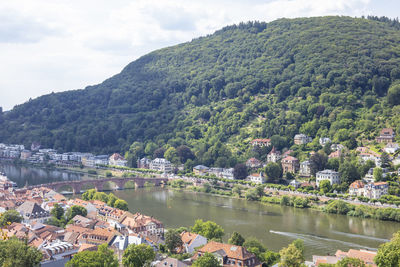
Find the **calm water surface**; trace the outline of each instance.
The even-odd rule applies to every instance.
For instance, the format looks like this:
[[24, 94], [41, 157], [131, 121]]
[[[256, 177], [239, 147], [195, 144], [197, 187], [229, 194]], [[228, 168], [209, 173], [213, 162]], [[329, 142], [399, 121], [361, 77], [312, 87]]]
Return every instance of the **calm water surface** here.
[[[169, 190], [160, 188], [146, 188], [134, 190], [115, 191], [114, 194], [127, 201], [131, 212], [140, 212], [153, 216], [162, 221], [167, 228], [173, 228], [181, 226], [193, 226], [195, 219], [211, 220], [221, 225], [225, 230], [224, 240], [227, 241], [233, 231], [237, 231], [246, 237], [256, 237], [270, 249], [277, 251], [286, 246], [297, 238], [304, 240], [307, 260], [310, 260], [312, 254], [320, 254], [335, 253], [337, 249], [346, 250], [350, 248], [363, 249], [376, 248], [382, 243], [391, 238], [392, 234], [400, 229], [399, 223], [357, 218], [340, 215], [327, 214], [309, 209], [299, 209], [277, 205], [266, 205], [259, 203], [236, 199], [214, 196], [198, 193]], [[10, 163], [0, 162], [0, 166], [6, 173], [8, 177], [22, 187], [27, 183], [30, 185], [46, 183], [57, 181], [89, 179], [79, 174], [56, 170], [47, 170], [39, 168], [26, 166], [16, 166]]]
[[181, 226], [191, 227], [196, 219], [211, 220], [222, 226], [225, 230], [224, 240], [227, 241], [233, 231], [237, 231], [246, 237], [256, 237], [270, 249], [277, 251], [286, 246], [297, 238], [304, 240], [306, 251], [306, 257], [310, 260], [313, 254], [325, 255], [329, 253], [335, 253], [337, 249], [347, 250], [351, 248], [362, 249], [375, 249], [381, 244], [391, 238], [392, 234], [400, 229], [399, 223], [381, 221], [370, 219], [364, 219], [340, 215], [327, 214], [309, 209], [298, 209], [291, 207], [283, 207], [279, 205], [266, 205], [259, 203], [236, 199], [214, 196], [198, 193], [169, 190], [158, 188], [117, 191], [113, 193], [119, 197], [127, 201], [131, 212], [141, 212], [145, 214], [152, 215], [162, 221], [167, 228], [173, 228]]

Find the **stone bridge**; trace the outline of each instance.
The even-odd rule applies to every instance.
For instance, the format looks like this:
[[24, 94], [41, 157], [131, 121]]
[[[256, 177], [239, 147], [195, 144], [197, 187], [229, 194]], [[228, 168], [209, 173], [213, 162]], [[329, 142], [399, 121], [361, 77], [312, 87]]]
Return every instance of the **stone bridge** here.
[[110, 178], [89, 180], [67, 181], [62, 181], [44, 184], [29, 186], [28, 189], [31, 189], [41, 187], [46, 187], [51, 189], [55, 191], [59, 191], [62, 187], [67, 186], [71, 187], [74, 194], [81, 192], [84, 185], [93, 185], [97, 191], [103, 191], [106, 183], [111, 182], [115, 184], [118, 191], [124, 189], [127, 182], [132, 182], [135, 184], [135, 188], [139, 188], [143, 187], [146, 182], [154, 184], [154, 186], [160, 186], [168, 183], [168, 178], [146, 178], [132, 177], [130, 178]]

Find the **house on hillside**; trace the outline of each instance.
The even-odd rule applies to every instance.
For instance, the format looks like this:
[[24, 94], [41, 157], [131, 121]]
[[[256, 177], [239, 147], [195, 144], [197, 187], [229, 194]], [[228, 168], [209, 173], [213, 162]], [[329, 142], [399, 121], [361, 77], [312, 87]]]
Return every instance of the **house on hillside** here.
[[117, 153], [115, 153], [109, 157], [109, 165], [115, 166], [126, 167], [127, 165], [127, 161], [124, 157]]
[[141, 159], [138, 159], [137, 162], [137, 167], [140, 168], [145, 169], [149, 169], [150, 167], [151, 160], [145, 157]]
[[275, 145], [269, 153], [268, 152], [267, 158], [267, 162], [274, 162], [274, 163], [278, 162], [281, 158], [281, 154], [277, 149], [276, 151]]
[[[387, 143], [387, 144], [383, 150], [387, 153], [389, 154], [393, 154], [397, 152], [395, 151], [398, 151], [400, 147], [398, 143]], [[21, 154], [22, 156], [22, 151]]]
[[306, 160], [308, 161], [304, 161], [300, 163], [300, 168], [299, 172], [300, 176], [306, 177], [310, 177], [311, 175], [311, 165], [310, 161]]
[[325, 146], [327, 144], [332, 142], [330, 138], [325, 137], [321, 137], [320, 139], [319, 137], [319, 142], [321, 146]]
[[389, 186], [387, 182], [375, 182], [373, 183], [369, 183], [365, 185], [364, 190], [364, 196], [370, 198], [374, 199], [378, 199], [382, 197], [383, 195], [387, 195]]
[[340, 158], [342, 154], [341, 150], [336, 150], [338, 151], [334, 151], [329, 154], [328, 158]]
[[157, 158], [153, 160], [152, 160], [149, 167], [150, 167], [151, 170], [154, 170], [164, 172], [171, 172], [172, 170], [172, 166], [171, 162], [163, 158]]
[[256, 146], [260, 147], [269, 146], [271, 145], [271, 140], [269, 139], [254, 139], [250, 142], [252, 146]]
[[251, 168], [257, 168], [262, 167], [262, 162], [255, 158], [251, 158], [247, 160], [246, 163], [246, 167]]
[[358, 181], [354, 181], [351, 185], [350, 183], [349, 190], [349, 194], [352, 195], [359, 196], [363, 196], [364, 194], [364, 185], [363, 181], [359, 180], [356, 180]]
[[262, 172], [258, 173], [253, 173], [248, 176], [248, 180], [252, 182], [257, 184], [261, 184], [265, 183], [265, 178]]
[[261, 267], [262, 265], [254, 254], [249, 252], [245, 247], [239, 246], [211, 241], [197, 251], [193, 257], [194, 260], [201, 256], [205, 253], [211, 253], [217, 258], [221, 265], [226, 266], [233, 266], [256, 267]]
[[299, 161], [297, 158], [290, 156], [286, 156], [288, 157], [283, 158], [281, 162], [282, 168], [283, 169], [283, 173], [292, 172], [290, 173], [295, 173], [299, 170], [300, 166]]
[[329, 181], [331, 185], [336, 184], [340, 184], [340, 174], [337, 172], [332, 170], [326, 169], [327, 170], [320, 171], [316, 173], [316, 181], [318, 188], [320, 183], [320, 182], [324, 180], [329, 180]]
[[379, 143], [393, 143], [395, 138], [395, 133], [393, 129], [391, 128], [385, 128], [380, 131], [380, 134], [377, 138], [376, 136], [376, 141]]
[[294, 138], [294, 144], [299, 145], [306, 144], [312, 142], [312, 138], [304, 134], [296, 134]]
[[209, 167], [202, 165], [198, 165], [193, 168], [193, 172], [195, 175], [199, 175], [202, 176], [207, 174], [209, 170]]

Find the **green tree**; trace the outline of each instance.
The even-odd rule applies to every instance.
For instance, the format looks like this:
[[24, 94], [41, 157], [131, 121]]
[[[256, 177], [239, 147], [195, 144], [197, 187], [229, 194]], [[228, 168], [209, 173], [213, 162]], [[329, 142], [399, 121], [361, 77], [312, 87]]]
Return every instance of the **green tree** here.
[[90, 189], [86, 191], [82, 194], [82, 196], [83, 200], [87, 200], [85, 201], [92, 200], [94, 196], [94, 194], [98, 191], [95, 189]]
[[108, 196], [107, 205], [111, 207], [114, 207], [115, 206], [115, 202], [119, 199], [112, 193], [109, 193]]
[[347, 257], [341, 260], [336, 263], [335, 267], [364, 267], [368, 266], [361, 260], [356, 258], [347, 258]]
[[179, 162], [179, 157], [177, 152], [175, 148], [173, 147], [171, 147], [166, 150], [165, 154], [164, 154], [166, 159], [175, 164], [178, 164]]
[[356, 180], [360, 179], [360, 175], [356, 166], [352, 163], [348, 161], [344, 161], [340, 166], [339, 168], [339, 172], [341, 177], [341, 181], [349, 184], [355, 181]]
[[213, 254], [209, 253], [205, 253], [197, 259], [193, 264], [192, 266], [195, 267], [217, 267], [222, 266], [220, 262], [218, 260]]
[[319, 188], [321, 193], [324, 194], [329, 193], [331, 191], [332, 187], [329, 180], [322, 180], [319, 184]]
[[241, 163], [239, 163], [235, 165], [234, 170], [234, 175], [235, 179], [239, 179], [242, 180], [246, 178], [248, 174], [246, 165]]
[[55, 217], [55, 218], [59, 220], [63, 218], [64, 214], [64, 209], [57, 203], [55, 203], [53, 207], [53, 208], [50, 213], [51, 213], [51, 215]]
[[312, 175], [314, 175], [319, 171], [323, 170], [326, 166], [328, 161], [328, 157], [323, 153], [318, 152], [311, 156], [310, 161], [310, 167]]
[[373, 175], [374, 179], [376, 182], [384, 180], [383, 179], [383, 172], [382, 168], [376, 167], [373, 170]]
[[390, 166], [390, 160], [389, 155], [385, 152], [383, 152], [381, 156], [381, 166], [384, 168], [386, 168]]
[[15, 210], [8, 210], [1, 214], [0, 219], [0, 227], [4, 227], [5, 226], [9, 224], [7, 223], [11, 223], [15, 222], [20, 223], [23, 219], [19, 212]]
[[400, 104], [400, 84], [396, 84], [392, 86], [391, 86], [388, 91], [387, 97], [388, 103], [392, 105], [392, 106]]
[[173, 229], [170, 229], [164, 234], [165, 238], [165, 244], [168, 249], [171, 253], [175, 253], [177, 248], [181, 247], [183, 244], [180, 234], [177, 230]]
[[280, 165], [276, 163], [272, 162], [269, 162], [265, 167], [265, 172], [269, 180], [278, 180], [282, 175], [282, 169]]
[[199, 219], [195, 221], [195, 225], [191, 228], [192, 232], [199, 234], [205, 237], [210, 240], [212, 240], [221, 241], [224, 234], [224, 229], [213, 221], [208, 221], [204, 222], [203, 220]]
[[244, 237], [237, 232], [236, 231], [232, 233], [231, 237], [228, 241], [228, 243], [233, 245], [242, 246], [245, 241]]
[[80, 216], [86, 217], [87, 213], [87, 212], [86, 208], [76, 205], [74, 205], [68, 209], [66, 213], [67, 221], [69, 221], [77, 215], [82, 215]]
[[263, 256], [261, 255], [267, 251], [266, 247], [255, 238], [251, 237], [250, 237], [243, 243], [243, 247], [244, 247], [250, 252], [256, 255], [257, 258], [261, 261], [263, 261]]
[[127, 211], [128, 209], [128, 204], [125, 200], [121, 199], [117, 199], [114, 203], [114, 207], [122, 210]]
[[43, 256], [41, 252], [37, 248], [29, 246], [25, 242], [21, 241], [16, 238], [12, 238], [8, 240], [4, 240], [0, 241], [0, 266], [4, 266], [27, 267], [34, 267], [39, 266]]
[[279, 266], [282, 267], [301, 267], [304, 261], [304, 256], [302, 251], [298, 248], [297, 249], [296, 245], [293, 243], [286, 248], [284, 248], [279, 252], [281, 261], [280, 260]]
[[150, 266], [150, 264], [155, 258], [155, 252], [150, 246], [143, 244], [138, 245], [132, 244], [127, 247], [123, 254], [122, 262], [125, 267], [139, 267]]
[[83, 251], [76, 254], [74, 256], [71, 260], [67, 262], [66, 267], [89, 267], [87, 266], [94, 267], [119, 267], [118, 260], [114, 254], [113, 250], [107, 248], [107, 244], [101, 244], [96, 251]]
[[195, 158], [194, 154], [193, 153], [190, 148], [184, 145], [181, 145], [177, 147], [176, 150], [181, 163], [183, 163], [183, 164], [187, 162], [187, 160], [194, 160]]
[[381, 245], [378, 249], [377, 255], [376, 256], [374, 260], [378, 267], [396, 267], [400, 266], [400, 231], [396, 232], [398, 233], [395, 233], [390, 241]]
[[92, 200], [93, 198], [93, 200], [97, 200], [101, 201], [105, 203], [107, 203], [108, 199], [108, 195], [106, 193], [102, 192], [96, 192], [93, 196]]

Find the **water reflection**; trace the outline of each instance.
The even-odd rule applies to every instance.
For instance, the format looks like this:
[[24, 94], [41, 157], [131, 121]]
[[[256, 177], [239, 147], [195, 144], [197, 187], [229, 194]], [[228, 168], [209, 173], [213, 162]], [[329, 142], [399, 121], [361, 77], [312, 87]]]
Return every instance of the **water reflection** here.
[[166, 227], [193, 226], [195, 219], [212, 220], [221, 225], [225, 230], [224, 240], [227, 241], [233, 231], [238, 231], [246, 237], [256, 237], [269, 248], [278, 251], [282, 248], [298, 238], [303, 239], [305, 243], [307, 259], [311, 259], [311, 255], [316, 254], [325, 255], [329, 253], [335, 253], [337, 249], [346, 250], [353, 248], [357, 249], [376, 248], [382, 243], [391, 238], [392, 234], [399, 229], [400, 223], [381, 221], [370, 219], [365, 219], [325, 213], [309, 209], [297, 209], [290, 207], [283, 207], [279, 205], [265, 205], [258, 203], [197, 193], [168, 190], [158, 188], [148, 189], [129, 190], [114, 192], [117, 196], [127, 201], [131, 212], [140, 212], [154, 216], [164, 222]]
[[80, 180], [82, 176], [79, 174], [57, 170], [58, 169], [50, 170], [36, 167], [15, 165], [11, 163], [5, 162], [0, 162], [0, 169], [4, 171], [8, 178], [16, 183], [18, 187], [24, 187], [26, 184], [31, 185], [41, 184], [48, 183], [56, 181], [61, 181]]

